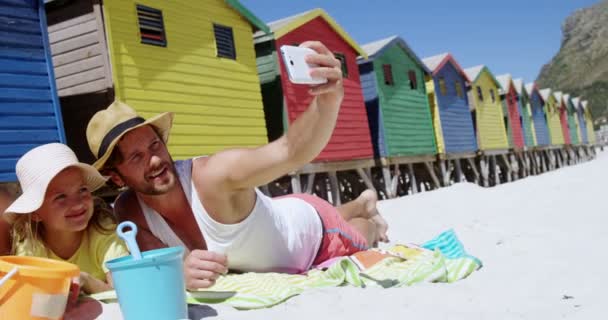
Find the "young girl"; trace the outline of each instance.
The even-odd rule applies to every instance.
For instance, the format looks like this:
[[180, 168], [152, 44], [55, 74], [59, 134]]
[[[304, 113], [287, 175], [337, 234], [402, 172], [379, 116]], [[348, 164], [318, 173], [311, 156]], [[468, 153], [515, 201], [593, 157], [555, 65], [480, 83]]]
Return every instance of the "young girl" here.
[[0, 256], [5, 255], [9, 255], [11, 251], [10, 232], [10, 226], [7, 221], [3, 217], [2, 213], [15, 199], [17, 194], [16, 187], [10, 184], [0, 184]]
[[13, 254], [43, 257], [65, 261], [78, 265], [81, 270], [80, 285], [84, 292], [89, 294], [112, 289], [112, 281], [104, 262], [128, 254], [126, 247], [115, 234], [116, 223], [112, 212], [101, 200], [93, 199], [91, 193], [105, 184], [105, 179], [92, 166], [79, 162], [72, 150], [63, 144], [51, 143], [33, 149], [27, 153], [17, 162], [16, 171], [23, 193], [4, 213], [12, 224], [12, 240]]

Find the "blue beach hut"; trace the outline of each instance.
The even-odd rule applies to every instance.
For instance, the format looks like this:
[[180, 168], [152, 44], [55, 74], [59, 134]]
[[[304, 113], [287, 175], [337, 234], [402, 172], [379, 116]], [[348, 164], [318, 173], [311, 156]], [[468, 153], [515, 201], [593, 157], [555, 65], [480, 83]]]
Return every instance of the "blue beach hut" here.
[[0, 182], [16, 182], [15, 164], [24, 153], [38, 145], [53, 142], [66, 142], [59, 105], [56, 93], [53, 69], [46, 26], [45, 6], [42, 0], [0, 0], [0, 88], [0, 148]]
[[470, 81], [460, 66], [450, 53], [443, 53], [430, 57], [424, 58], [423, 62], [431, 72], [431, 79], [427, 79], [427, 88], [431, 87], [435, 90], [429, 90], [429, 101], [432, 107], [435, 129], [440, 153], [456, 156], [474, 155], [477, 150], [477, 143], [466, 91], [466, 84]]

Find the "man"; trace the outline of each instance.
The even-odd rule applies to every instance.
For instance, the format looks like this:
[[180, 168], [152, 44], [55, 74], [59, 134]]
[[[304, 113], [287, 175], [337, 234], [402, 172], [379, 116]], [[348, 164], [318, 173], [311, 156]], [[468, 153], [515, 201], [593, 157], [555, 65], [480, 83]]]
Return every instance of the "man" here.
[[386, 239], [386, 224], [376, 210], [376, 193], [367, 190], [356, 200], [337, 208], [312, 195], [292, 195], [271, 200], [256, 188], [297, 169], [314, 159], [326, 145], [331, 136], [343, 96], [341, 64], [324, 45], [318, 42], [307, 42], [301, 45], [314, 49], [317, 53], [307, 57], [307, 62], [320, 66], [311, 70], [311, 76], [327, 78], [328, 83], [311, 87], [310, 92], [314, 97], [307, 111], [291, 124], [288, 133], [276, 141], [257, 148], [225, 150], [211, 156], [173, 162], [165, 146], [172, 120], [172, 114], [166, 113], [147, 120], [137, 116], [131, 108], [120, 102], [113, 103], [108, 109], [98, 112], [91, 120], [87, 128], [87, 138], [92, 152], [98, 159], [94, 165], [110, 176], [113, 182], [120, 186], [128, 186], [130, 190], [120, 195], [115, 204], [115, 211], [121, 220], [132, 220], [139, 226], [138, 243], [143, 251], [166, 246], [183, 246], [188, 250], [184, 266], [187, 287], [191, 289], [210, 287], [219, 275], [227, 272], [228, 267], [242, 271], [263, 271], [301, 272], [332, 257], [351, 254]]

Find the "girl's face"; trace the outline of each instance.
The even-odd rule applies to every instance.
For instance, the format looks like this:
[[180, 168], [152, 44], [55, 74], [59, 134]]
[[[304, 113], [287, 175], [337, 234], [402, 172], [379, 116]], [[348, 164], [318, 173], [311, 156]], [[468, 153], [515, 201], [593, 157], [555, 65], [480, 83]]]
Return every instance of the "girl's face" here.
[[48, 186], [42, 206], [35, 213], [35, 218], [39, 219], [49, 233], [54, 232], [77, 232], [85, 230], [93, 214], [93, 201], [91, 193], [85, 181], [82, 171], [79, 168], [71, 167], [62, 171], [53, 178]]

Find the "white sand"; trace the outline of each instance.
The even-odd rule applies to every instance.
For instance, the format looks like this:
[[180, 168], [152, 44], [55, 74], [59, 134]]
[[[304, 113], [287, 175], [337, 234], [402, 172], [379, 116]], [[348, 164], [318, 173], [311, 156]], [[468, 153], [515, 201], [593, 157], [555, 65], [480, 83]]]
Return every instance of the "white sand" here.
[[310, 291], [273, 308], [250, 311], [238, 311], [224, 305], [210, 305], [203, 310], [206, 315], [214, 319], [379, 319], [383, 317], [395, 319], [602, 319], [606, 317], [606, 289], [608, 285], [608, 192], [608, 152], [599, 155], [597, 160], [489, 189], [484, 189], [472, 184], [461, 184], [431, 192], [380, 202], [380, 210], [390, 223], [389, 236], [393, 242], [423, 242], [449, 228], [454, 228], [469, 252], [484, 261], [484, 267], [468, 278], [453, 284], [423, 284], [405, 288], [389, 289], [332, 288]]

